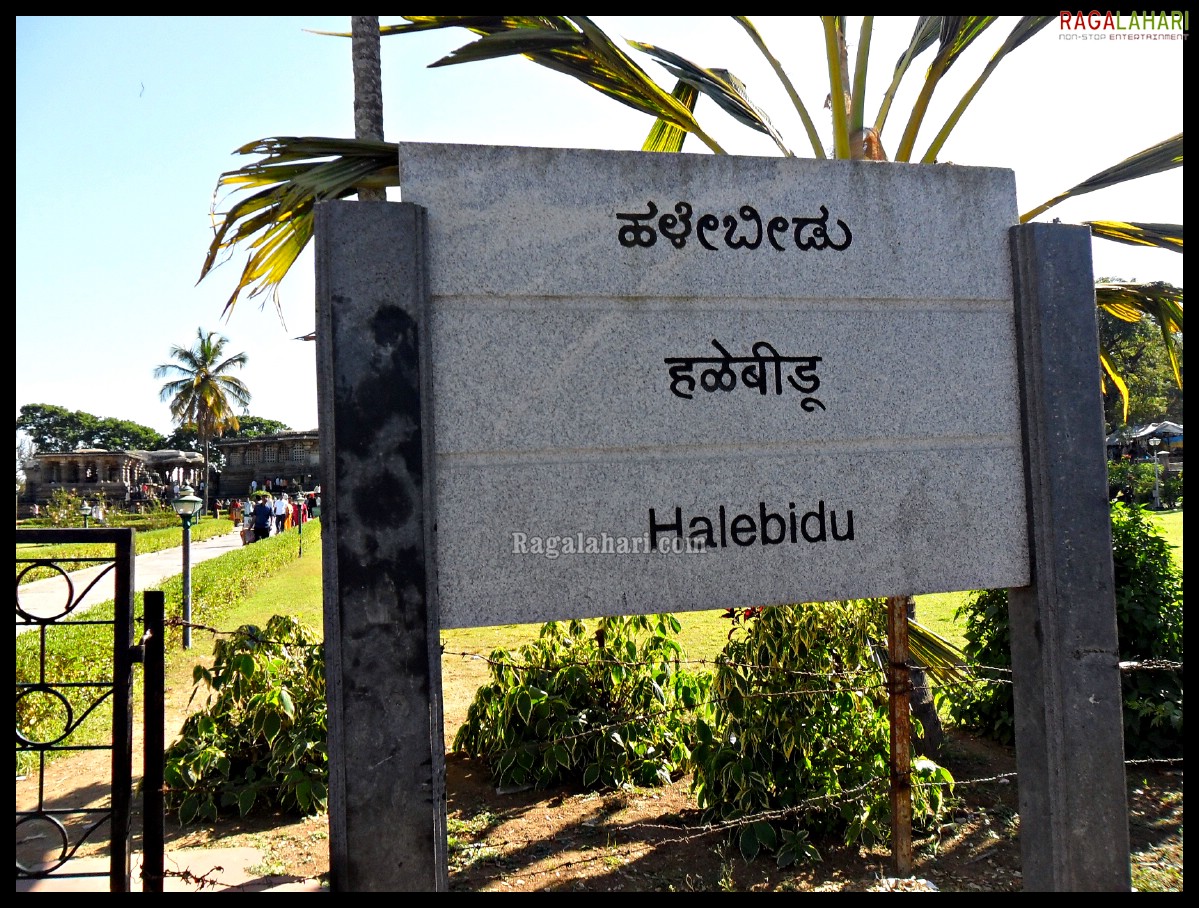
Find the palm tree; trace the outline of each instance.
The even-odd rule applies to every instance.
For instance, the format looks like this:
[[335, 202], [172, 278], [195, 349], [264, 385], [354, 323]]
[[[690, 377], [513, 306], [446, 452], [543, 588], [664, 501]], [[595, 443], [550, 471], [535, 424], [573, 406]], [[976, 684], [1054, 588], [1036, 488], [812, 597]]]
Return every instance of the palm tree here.
[[228, 429], [237, 429], [240, 425], [233, 405], [246, 407], [251, 399], [250, 391], [240, 379], [229, 374], [232, 370], [244, 367], [249, 357], [243, 351], [224, 358], [224, 351], [229, 339], [221, 335], [198, 328], [196, 341], [192, 347], [172, 346], [170, 355], [174, 361], [158, 365], [153, 372], [154, 378], [171, 378], [160, 388], [160, 400], [170, 401], [170, 414], [179, 427], [195, 430], [203, 447], [204, 464], [205, 510], [210, 489], [209, 476], [210, 441]]
[[[600, 93], [656, 119], [642, 147], [648, 151], [679, 151], [690, 134], [718, 155], [725, 151], [694, 114], [698, 95], [702, 93], [743, 126], [770, 136], [783, 155], [794, 156], [767, 115], [748, 95], [742, 82], [726, 69], [701, 67], [666, 49], [634, 40], [629, 45], [662, 65], [678, 79], [671, 92], [658, 84], [588, 16], [406, 16], [407, 24], [379, 27], [381, 37], [457, 27], [481, 37], [429, 65], [435, 67], [518, 56], [581, 81]], [[224, 212], [213, 211], [219, 222], [201, 272], [201, 280], [237, 247], [248, 249], [248, 259], [225, 308], [230, 311], [242, 295], [269, 294], [279, 309], [278, 286], [311, 237], [315, 202], [399, 185], [398, 145], [371, 138], [270, 137], [246, 144], [236, 152], [260, 159], [218, 177], [218, 187], [248, 193]], [[830, 80], [821, 90], [833, 121], [832, 157], [935, 163], [946, 141], [999, 64], [1053, 21], [1056, 16], [1021, 16], [920, 156], [914, 150], [935, 90], [966, 49], [997, 22], [994, 16], [920, 16], [901, 59], [894, 62], [892, 76], [873, 121], [867, 125], [865, 89], [875, 17], [862, 17], [853, 66], [849, 61], [846, 17], [820, 16]], [[1162, 294], [1152, 285], [1097, 286], [1097, 306], [1125, 322], [1147, 318], [1156, 324], [1178, 387], [1183, 387], [1177, 340], [1183, 334], [1182, 294]], [[1021, 215], [1022, 223], [1041, 216], [1064, 200], [1183, 165], [1183, 138], [1180, 132], [1094, 175]], [[1134, 223], [1115, 219], [1085, 222], [1095, 236], [1121, 243], [1183, 251], [1182, 224]], [[728, 17], [745, 32], [785, 88], [816, 158], [828, 158], [806, 104], [748, 16]], [[899, 86], [922, 54], [934, 51], [891, 158], [885, 153], [884, 134]], [[1106, 351], [1100, 351], [1104, 388], [1114, 387], [1128, 408], [1127, 386]]]
[[[701, 92], [744, 127], [769, 135], [784, 156], [794, 156], [767, 114], [750, 98], [740, 80], [726, 69], [701, 67], [664, 48], [630, 40], [630, 47], [662, 64], [678, 80], [671, 91], [658, 84], [588, 16], [406, 16], [407, 24], [380, 27], [382, 37], [457, 26], [481, 37], [429, 65], [435, 67], [517, 56], [579, 80], [600, 93], [655, 118], [642, 150], [677, 153], [691, 134], [715, 154], [726, 152], [695, 115], [696, 102]], [[315, 201], [353, 196], [365, 187], [399, 186], [398, 145], [381, 141], [301, 137], [271, 137], [249, 143], [237, 151], [260, 159], [219, 176], [218, 187], [247, 193], [222, 213], [202, 269], [201, 280], [237, 247], [248, 249], [248, 259], [224, 311], [231, 311], [244, 291], [249, 298], [269, 293], [279, 308], [278, 284], [312, 237]], [[894, 61], [891, 79], [873, 121], [867, 124], [865, 89], [875, 17], [862, 17], [853, 66], [849, 60], [845, 17], [820, 16], [830, 81], [819, 91], [833, 118], [832, 158], [935, 163], [944, 143], [1000, 62], [1047, 26], [1055, 16], [1021, 16], [921, 155], [914, 150], [936, 88], [964, 51], [996, 22], [995, 16], [920, 16], [901, 59]], [[1148, 318], [1156, 323], [1178, 386], [1182, 386], [1178, 339], [1183, 332], [1182, 292], [1162, 292], [1162, 285], [1097, 285], [1097, 306], [1126, 322]], [[1021, 215], [1021, 223], [1040, 216], [1066, 199], [1183, 165], [1181, 132], [1104, 170]], [[1183, 251], [1183, 226], [1106, 220], [1087, 222], [1093, 235], [1118, 242]], [[810, 114], [793, 83], [748, 17], [729, 17], [755, 45], [786, 90], [816, 158], [828, 158]], [[932, 57], [891, 158], [885, 153], [884, 134], [898, 87], [917, 59], [932, 49]], [[913, 622], [911, 643], [916, 657], [926, 665], [954, 662], [953, 652]], [[1129, 392], [1111, 357], [1101, 350], [1101, 377], [1121, 394], [1126, 410]], [[910, 617], [914, 618], [912, 600], [905, 599]]]

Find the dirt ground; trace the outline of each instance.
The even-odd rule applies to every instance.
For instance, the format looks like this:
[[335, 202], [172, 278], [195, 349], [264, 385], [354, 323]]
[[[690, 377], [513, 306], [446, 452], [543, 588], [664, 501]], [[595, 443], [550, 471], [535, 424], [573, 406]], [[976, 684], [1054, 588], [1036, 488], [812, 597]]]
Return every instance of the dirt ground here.
[[[967, 736], [952, 733], [942, 761], [959, 781], [1001, 778], [957, 787], [952, 814], [935, 834], [914, 841], [914, 877], [896, 881], [887, 847], [846, 847], [837, 842], [816, 842], [822, 861], [779, 870], [769, 857], [746, 863], [721, 834], [704, 829], [686, 777], [667, 788], [595, 793], [564, 789], [499, 793], [483, 767], [455, 753], [446, 756], [450, 851], [449, 879], [451, 891], [872, 891], [887, 890], [1016, 891], [1021, 889], [1016, 783], [1002, 774], [1014, 772], [1014, 751]], [[326, 817], [263, 816], [183, 829], [168, 819], [167, 852], [197, 848], [252, 847], [264, 857], [254, 872], [287, 880], [319, 878], [328, 871], [328, 830]], [[1183, 769], [1166, 770], [1137, 766], [1128, 768], [1134, 883], [1138, 888], [1182, 891]], [[46, 780], [46, 800], [102, 798], [108, 776], [107, 753], [82, 753], [53, 765]], [[460, 691], [445, 691], [447, 741], [466, 713], [469, 683]], [[168, 691], [168, 730], [180, 727], [191, 689]], [[18, 810], [37, 796], [33, 778], [17, 782]], [[211, 867], [191, 866], [169, 870], [203, 876]], [[79, 855], [103, 853], [102, 846], [84, 846]]]

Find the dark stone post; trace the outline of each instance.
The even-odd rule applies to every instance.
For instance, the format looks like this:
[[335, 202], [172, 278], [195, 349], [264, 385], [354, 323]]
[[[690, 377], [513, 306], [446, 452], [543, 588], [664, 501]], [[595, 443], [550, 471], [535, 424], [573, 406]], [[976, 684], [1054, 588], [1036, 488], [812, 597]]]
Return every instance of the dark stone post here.
[[425, 211], [411, 204], [376, 202], [325, 202], [316, 209], [317, 338], [322, 490], [324, 610], [330, 775], [330, 872], [333, 891], [447, 891], [448, 878], [439, 624], [434, 581], [430, 408], [426, 334]]
[[1032, 571], [1031, 586], [1009, 591], [1023, 879], [1028, 891], [1129, 891], [1131, 887], [1126, 786], [1123, 759], [1121, 690], [1095, 302], [1089, 227], [1031, 223], [1011, 229], [1020, 364]]

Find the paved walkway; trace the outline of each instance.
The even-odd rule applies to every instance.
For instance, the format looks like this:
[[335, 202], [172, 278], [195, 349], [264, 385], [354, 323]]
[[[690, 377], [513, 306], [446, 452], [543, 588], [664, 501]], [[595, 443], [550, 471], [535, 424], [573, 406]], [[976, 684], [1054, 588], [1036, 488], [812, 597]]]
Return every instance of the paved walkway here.
[[[62, 614], [74, 596], [81, 600], [74, 610], [75, 614], [97, 604], [115, 599], [115, 578], [113, 570], [89, 587], [109, 565], [101, 565], [69, 573], [69, 579], [64, 575], [17, 586], [17, 606], [32, 616], [44, 618]], [[134, 578], [135, 591], [157, 588], [164, 580], [182, 574], [182, 545], [177, 547], [135, 557]], [[193, 542], [189, 548], [192, 566], [242, 547], [239, 530], [230, 522], [230, 530], [226, 534], [201, 542]], [[33, 629], [38, 625], [17, 623], [16, 635]], [[22, 621], [18, 613], [15, 620]]]
[[[264, 864], [264, 856], [258, 849], [240, 847], [169, 851], [166, 855], [164, 865], [164, 893], [187, 892], [327, 892], [320, 880], [259, 874], [255, 871]], [[88, 877], [48, 878], [38, 880], [20, 879], [16, 881], [16, 892], [79, 893], [110, 891], [107, 877]], [[108, 872], [109, 862], [107, 858], [74, 858], [67, 865], [72, 872], [102, 874]], [[131, 881], [133, 892], [141, 892], [140, 853], [135, 852], [131, 857]]]

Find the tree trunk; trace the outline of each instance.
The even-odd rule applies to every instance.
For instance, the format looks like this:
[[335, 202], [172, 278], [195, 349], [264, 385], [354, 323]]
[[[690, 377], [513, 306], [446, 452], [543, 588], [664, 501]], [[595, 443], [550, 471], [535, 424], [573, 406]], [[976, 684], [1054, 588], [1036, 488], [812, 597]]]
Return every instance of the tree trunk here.
[[[380, 51], [379, 16], [351, 16], [351, 23], [355, 138], [383, 140], [383, 118]], [[358, 199], [364, 201], [386, 201], [386, 190], [382, 188], [358, 187]]]
[[207, 515], [210, 488], [209, 477], [209, 439], [207, 435], [203, 438], [203, 474], [201, 480], [202, 489], [200, 495], [202, 502], [200, 512], [201, 516]]
[[[921, 734], [913, 736], [918, 753], [935, 759], [939, 757], [944, 737], [944, 730], [929, 685], [926, 671], [913, 667], [910, 674], [911, 688], [911, 710], [922, 726]], [[914, 597], [908, 596], [906, 606], [908, 621], [916, 621], [916, 607]]]

